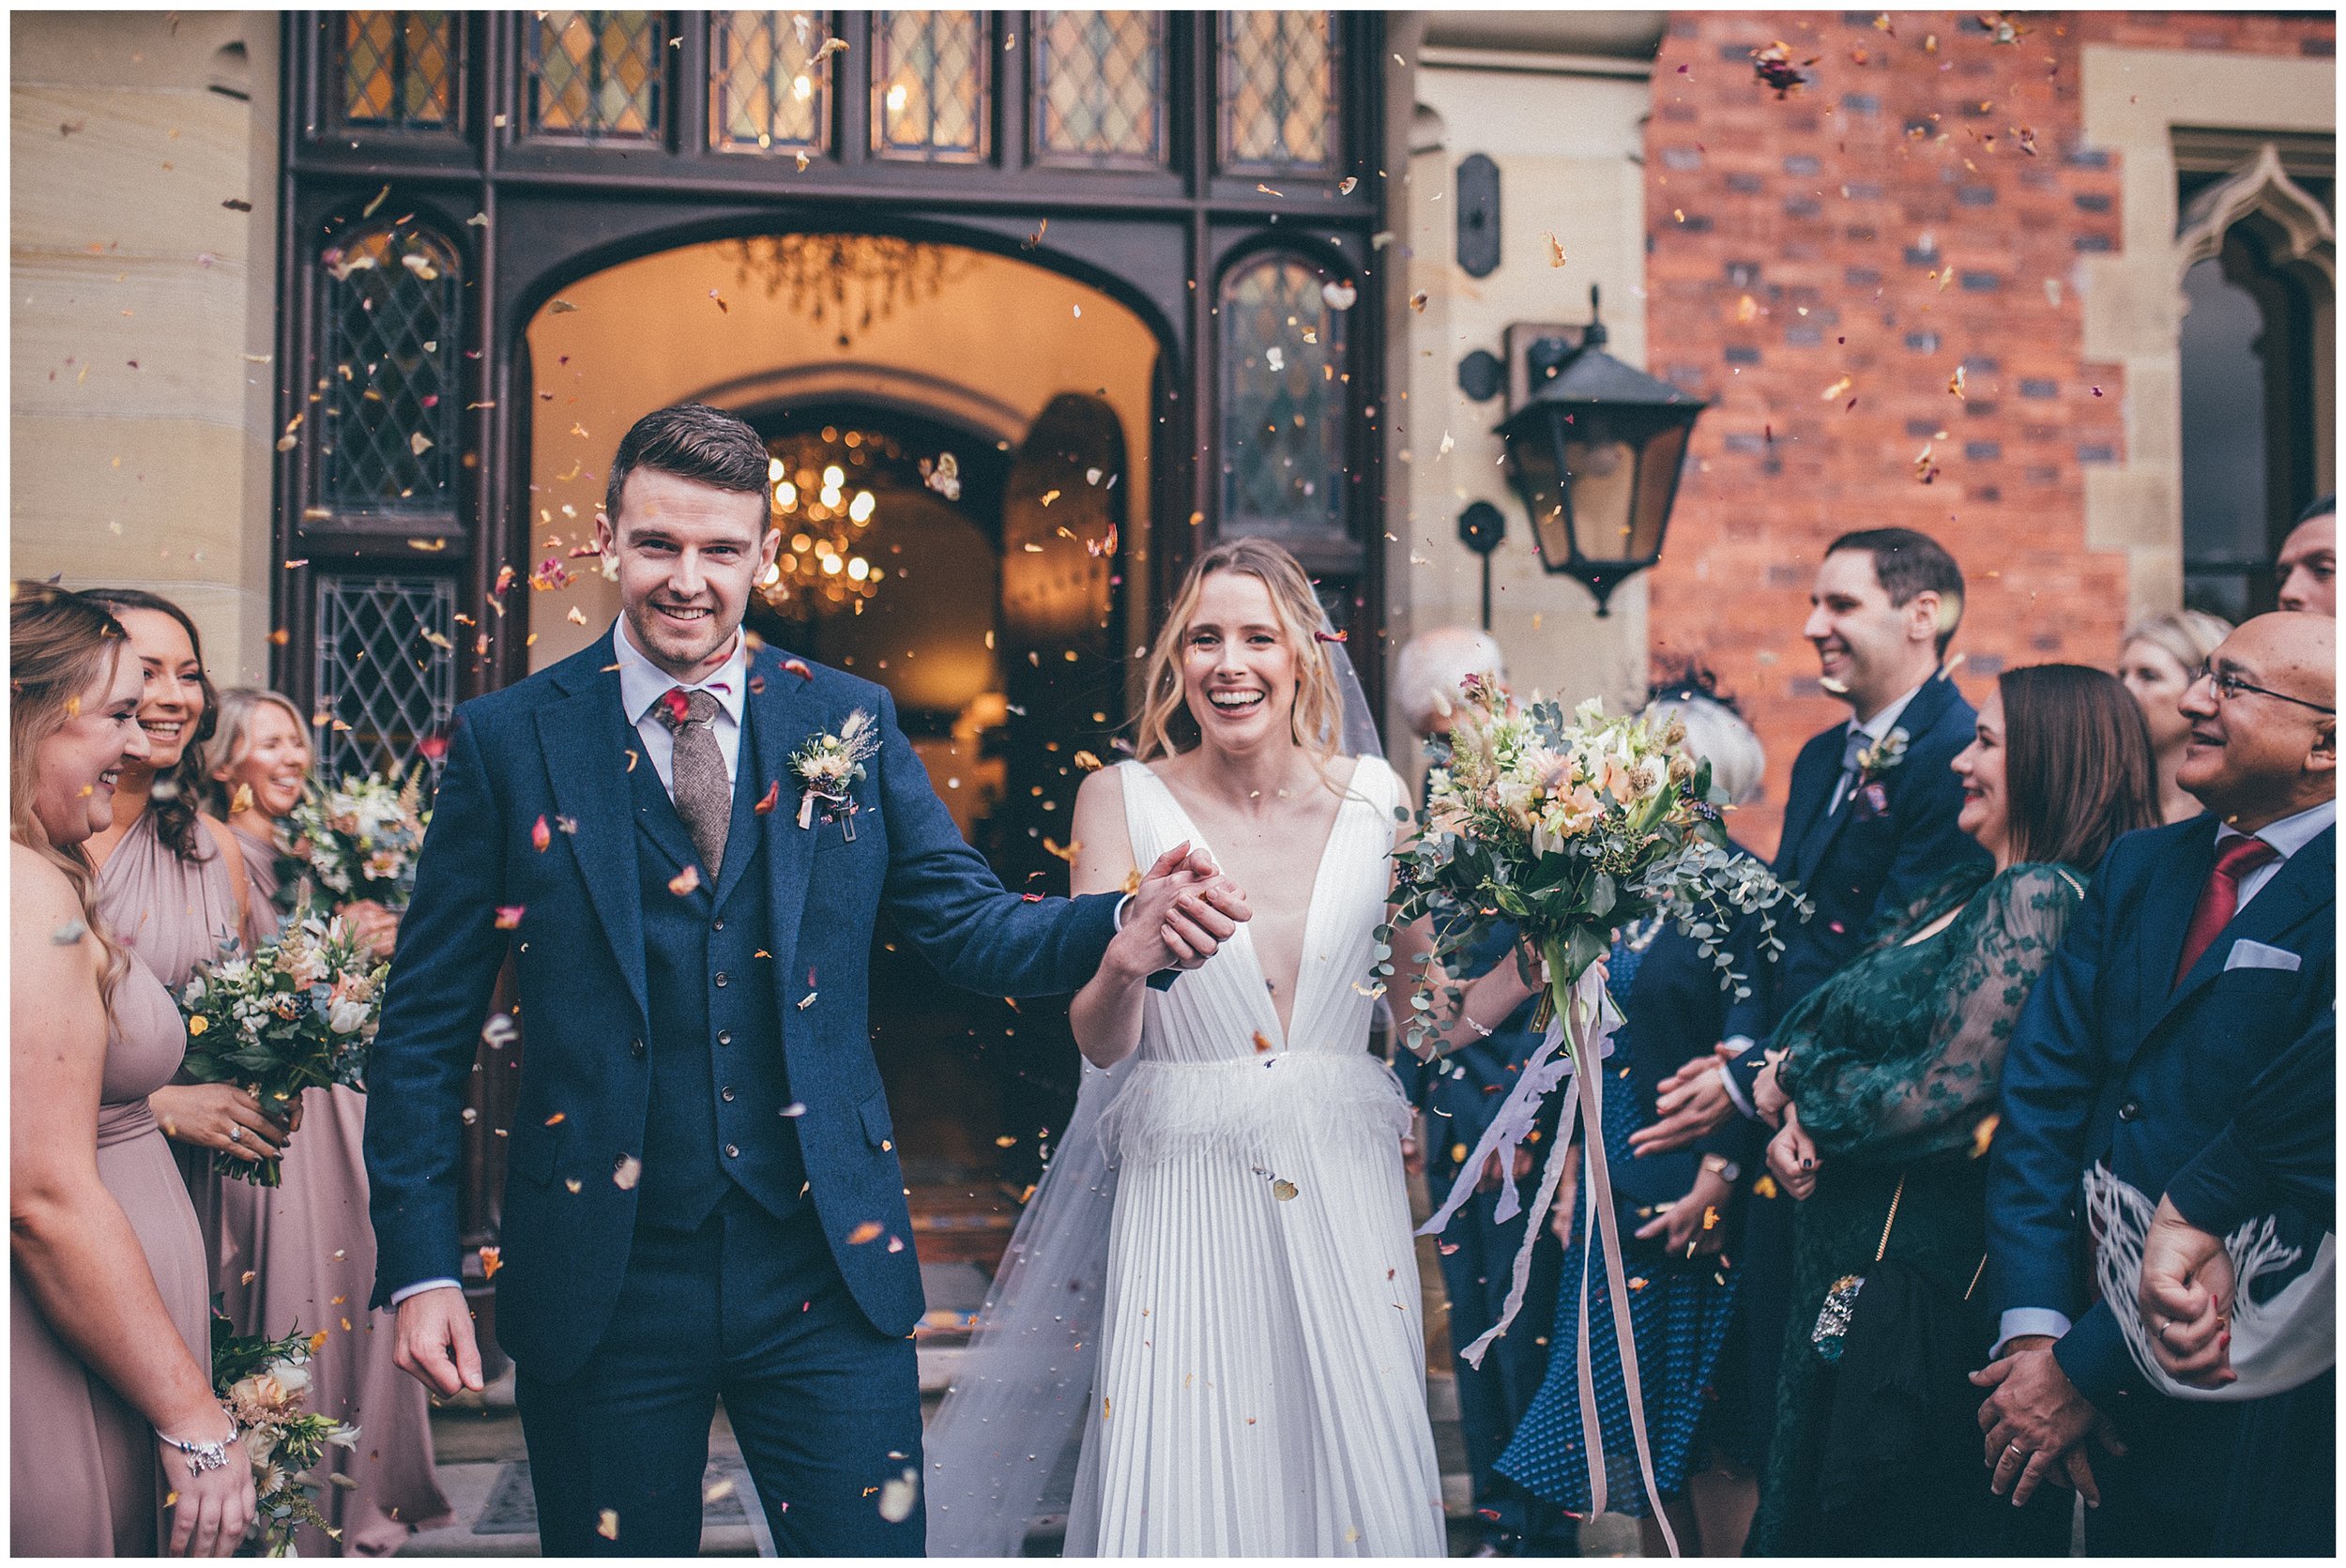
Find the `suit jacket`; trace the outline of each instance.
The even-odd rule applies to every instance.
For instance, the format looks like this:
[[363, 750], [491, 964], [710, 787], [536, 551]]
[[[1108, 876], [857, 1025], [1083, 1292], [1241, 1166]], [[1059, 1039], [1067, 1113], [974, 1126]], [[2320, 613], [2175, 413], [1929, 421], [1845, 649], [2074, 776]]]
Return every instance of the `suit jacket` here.
[[[2007, 1052], [1988, 1179], [1989, 1284], [1995, 1309], [2052, 1308], [2073, 1321], [2054, 1351], [2073, 1384], [2108, 1415], [2147, 1403], [2110, 1303], [2092, 1299], [2079, 1181], [2095, 1163], [2154, 1198], [2228, 1131], [2261, 1075], [2313, 1035], [2332, 1011], [2336, 982], [2334, 826], [2295, 853], [2218, 936], [2179, 985], [2170, 986], [2192, 913], [2215, 862], [2216, 819], [2205, 817], [2126, 835], [2110, 850], [2060, 950], [2020, 1013]], [[2235, 943], [2250, 940], [2299, 955], [2300, 968], [2226, 967]], [[2277, 1235], [2310, 1256], [2321, 1225], [2302, 1210], [2284, 1204]]]
[[[458, 1188], [463, 1103], [494, 984], [510, 951], [515, 962], [526, 1047], [509, 1148], [497, 1313], [500, 1341], [536, 1374], [558, 1380], [579, 1366], [607, 1328], [629, 1257], [638, 1199], [624, 1168], [644, 1148], [650, 1072], [640, 1044], [648, 1031], [643, 898], [629, 769], [638, 766], [608, 633], [583, 653], [459, 708], [371, 1060], [366, 1152], [378, 1251], [374, 1302], [420, 1279], [459, 1276]], [[959, 833], [899, 726], [886, 689], [818, 664], [792, 674], [774, 648], [750, 657], [741, 767], [779, 795], [757, 817], [772, 962], [755, 964], [777, 1015], [811, 1203], [856, 1303], [881, 1332], [908, 1334], [924, 1305], [890, 1115], [868, 1035], [867, 956], [881, 906], [948, 981], [980, 992], [1036, 996], [1075, 990], [1094, 972], [1113, 932], [1115, 897], [1029, 901], [1008, 891]], [[799, 783], [787, 759], [806, 739], [840, 727], [859, 708], [876, 717], [882, 743], [856, 789], [855, 837], [835, 821], [798, 827]], [[539, 821], [560, 826], [541, 851], [531, 841]]]
[[[1820, 983], [1859, 953], [1876, 924], [1901, 915], [1949, 874], [1969, 862], [1988, 866], [1989, 855], [1957, 826], [1962, 789], [1949, 765], [1973, 738], [1977, 713], [1947, 677], [1939, 674], [1918, 690], [1894, 726], [1909, 737], [1903, 759], [1878, 777], [1885, 805], [1878, 814], [1853, 797], [1830, 811], [1851, 726], [1847, 722], [1811, 738], [1796, 758], [1787, 799], [1783, 834], [1773, 868], [1779, 877], [1797, 884], [1814, 906], [1810, 919], [1782, 930], [1785, 951], [1780, 961], [1760, 970], [1759, 1039]], [[1764, 1058], [1754, 1049], [1730, 1067], [1747, 1097]]]

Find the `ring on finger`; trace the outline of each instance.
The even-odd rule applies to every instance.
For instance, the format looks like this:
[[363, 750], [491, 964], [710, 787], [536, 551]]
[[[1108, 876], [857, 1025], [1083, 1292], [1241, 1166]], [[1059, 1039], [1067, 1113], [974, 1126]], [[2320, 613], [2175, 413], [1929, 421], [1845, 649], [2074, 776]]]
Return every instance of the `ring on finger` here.
[[244, 1126], [232, 1124], [227, 1135], [230, 1141], [236, 1143], [241, 1143], [245, 1135]]

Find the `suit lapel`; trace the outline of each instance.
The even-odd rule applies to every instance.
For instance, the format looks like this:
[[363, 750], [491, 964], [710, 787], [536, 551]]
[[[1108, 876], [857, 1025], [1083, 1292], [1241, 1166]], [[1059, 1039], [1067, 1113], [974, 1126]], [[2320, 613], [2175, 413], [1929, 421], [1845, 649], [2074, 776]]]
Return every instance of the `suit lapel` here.
[[[1945, 675], [1936, 675], [1917, 691], [1893, 726], [1893, 733], [1903, 730], [1910, 744], [1920, 739], [1943, 717], [1958, 694]], [[1803, 863], [1799, 873], [1804, 882], [1812, 876], [1843, 830], [1855, 815], [1854, 799], [1862, 782], [1812, 830], [1810, 842], [1803, 844]], [[1840, 775], [1840, 754], [1831, 757], [1831, 771], [1819, 797], [1820, 804], [1828, 803]], [[1896, 793], [1900, 781], [1897, 769], [1891, 769], [1881, 779], [1886, 793]], [[1845, 749], [1849, 728], [1833, 732]]]
[[2201, 821], [2154, 875], [2138, 909], [2136, 995], [2141, 1000], [2142, 1036], [2171, 1008], [2174, 972], [2192, 915], [2214, 864], [2216, 823], [2212, 817]]
[[[2234, 942], [2246, 940], [2272, 941], [2312, 912], [2325, 894], [2334, 897], [2335, 830], [2333, 827], [2290, 858], [2260, 893], [2225, 926], [2169, 997], [2151, 1028], [2221, 973]], [[2168, 975], [2181, 953], [2182, 938], [2179, 934], [2167, 951]], [[2195, 885], [2182, 901], [2186, 925], [2201, 888]], [[2213, 865], [2213, 829], [2209, 832], [2209, 867]], [[2203, 885], [2207, 876], [2203, 871], [2198, 884]]]
[[[554, 795], [561, 814], [577, 824], [571, 845], [592, 906], [641, 1012], [649, 1015], [636, 857], [634, 814], [627, 779], [628, 751], [636, 752], [635, 767], [647, 768], [623, 713], [617, 671], [601, 667], [585, 675], [567, 699], [541, 709], [536, 722]], [[609, 665], [614, 655], [608, 633], [591, 652], [598, 665]]]
[[721, 908], [756, 859], [760, 842], [755, 806], [766, 791], [768, 782], [756, 764], [755, 739], [756, 716], [745, 701], [741, 734], [738, 750], [732, 809], [720, 875], [711, 894], [715, 906]]
[[776, 799], [771, 809], [754, 817], [755, 834], [764, 850], [778, 1001], [787, 989], [785, 967], [796, 949], [815, 833], [798, 827], [799, 784], [789, 767], [789, 755], [810, 736], [824, 728], [821, 706], [810, 695], [806, 679], [784, 672], [782, 656], [769, 647], [753, 655], [745, 711], [750, 723], [745, 757], [754, 757], [756, 770], [747, 785], [760, 802], [772, 791]]
[[[1803, 877], [1807, 841], [1830, 798], [1832, 780], [1821, 776], [1823, 755], [1827, 749], [1812, 740], [1796, 760], [1790, 790], [1785, 834], [1777, 858], [1778, 872]], [[1827, 736], [1838, 736], [1843, 730], [1828, 731]]]

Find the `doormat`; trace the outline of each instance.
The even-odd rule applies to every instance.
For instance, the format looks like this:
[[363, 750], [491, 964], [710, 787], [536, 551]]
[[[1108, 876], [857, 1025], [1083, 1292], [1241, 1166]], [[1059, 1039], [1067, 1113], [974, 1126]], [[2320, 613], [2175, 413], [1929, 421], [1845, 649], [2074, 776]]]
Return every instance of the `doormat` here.
[[[480, 1535], [537, 1534], [538, 1521], [529, 1463], [526, 1459], [503, 1463], [471, 1532]], [[752, 1483], [744, 1463], [737, 1456], [712, 1456], [702, 1481], [704, 1528], [752, 1525], [745, 1501], [753, 1495]]]

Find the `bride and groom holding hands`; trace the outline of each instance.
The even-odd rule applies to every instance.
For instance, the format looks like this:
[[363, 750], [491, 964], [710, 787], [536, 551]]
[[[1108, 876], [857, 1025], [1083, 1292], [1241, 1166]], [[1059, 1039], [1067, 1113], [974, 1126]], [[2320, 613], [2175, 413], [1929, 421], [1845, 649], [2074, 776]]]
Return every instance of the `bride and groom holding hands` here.
[[[620, 587], [619, 621], [585, 651], [459, 709], [371, 1064], [367, 1158], [380, 1260], [373, 1304], [396, 1307], [399, 1363], [442, 1395], [481, 1385], [477, 1342], [461, 1288], [458, 1188], [465, 1093], [497, 975], [510, 954], [526, 1043], [507, 1160], [496, 1332], [512, 1358], [543, 1545], [549, 1555], [689, 1555], [698, 1547], [708, 1430], [721, 1395], [778, 1547], [806, 1555], [1016, 1554], [1034, 1514], [1066, 1509], [1070, 1555], [1441, 1555], [1441, 1493], [1424, 1397], [1423, 1324], [1399, 1147], [1409, 1111], [1389, 1072], [1368, 1053], [1376, 941], [1407, 801], [1301, 568], [1273, 544], [1218, 544], [1195, 563], [1150, 651], [1135, 759], [1089, 776], [1076, 800], [1072, 901], [1007, 892], [939, 802], [881, 687], [747, 642], [739, 630], [750, 592], [774, 556], [763, 442], [735, 417], [691, 404], [647, 415], [618, 445], [598, 538]], [[867, 1034], [867, 953], [881, 908], [947, 981], [983, 994], [1074, 995], [1071, 1022], [1089, 1066], [1074, 1119], [1019, 1225], [961, 1376], [924, 1450], [912, 1332], [924, 1304], [891, 1122]], [[1502, 964], [1453, 1010], [1504, 1017], [1527, 991]], [[1425, 941], [1403, 930], [1392, 957], [1407, 974]]]

